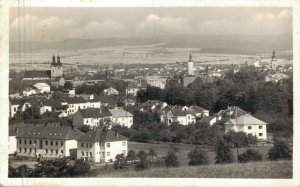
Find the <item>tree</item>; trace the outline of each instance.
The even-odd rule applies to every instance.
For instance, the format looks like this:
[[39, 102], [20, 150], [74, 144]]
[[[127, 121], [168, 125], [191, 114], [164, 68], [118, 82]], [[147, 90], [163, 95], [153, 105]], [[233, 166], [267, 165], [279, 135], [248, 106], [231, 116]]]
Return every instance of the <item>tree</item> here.
[[135, 166], [136, 170], [143, 170], [148, 168], [149, 166], [149, 162], [147, 158], [148, 154], [144, 151], [142, 150], [140, 151], [139, 151], [137, 155], [139, 159], [139, 160], [136, 164]]
[[234, 160], [234, 158], [229, 145], [225, 140], [219, 140], [216, 144], [215, 149], [216, 155], [215, 159], [217, 164], [232, 163]]
[[260, 153], [253, 149], [248, 149], [247, 151], [238, 156], [238, 161], [241, 162], [257, 161], [263, 160], [262, 159], [262, 155]]
[[38, 162], [33, 170], [30, 175], [32, 177], [65, 177], [70, 175], [70, 169], [72, 169], [72, 166], [68, 164], [67, 159], [63, 158], [59, 159], [47, 160], [42, 160]]
[[273, 147], [269, 150], [268, 155], [270, 160], [287, 159], [291, 159], [292, 157], [292, 152], [289, 147], [285, 142], [281, 141], [275, 141]]
[[79, 130], [84, 133], [86, 133], [91, 130], [92, 130], [92, 127], [88, 125], [83, 125], [79, 127], [78, 126], [78, 130]]
[[129, 150], [126, 158], [128, 158], [126, 159], [130, 161], [130, 162], [134, 161], [137, 157], [136, 152], [133, 150]]
[[75, 176], [84, 175], [89, 173], [91, 169], [91, 166], [86, 162], [82, 159], [77, 159], [79, 160], [76, 160], [72, 168], [71, 166], [68, 172], [71, 176]]
[[188, 156], [190, 160], [188, 164], [193, 166], [196, 165], [207, 165], [209, 162], [208, 157], [206, 152], [199, 147], [197, 146], [192, 150], [190, 150], [192, 151], [188, 153]]
[[157, 156], [157, 153], [152, 147], [150, 148], [149, 149], [148, 155], [151, 156], [152, 159], [154, 159], [152, 158]]
[[168, 152], [168, 153], [165, 159], [165, 163], [167, 167], [178, 167], [180, 163], [178, 160], [178, 158], [176, 154], [176, 151], [172, 149], [171, 148]]
[[73, 84], [71, 82], [67, 81], [66, 83], [65, 81], [64, 88], [64, 89], [69, 90], [73, 89]]
[[120, 169], [124, 168], [127, 164], [127, 161], [124, 155], [125, 154], [117, 154], [115, 158], [114, 164], [114, 168], [116, 169]]

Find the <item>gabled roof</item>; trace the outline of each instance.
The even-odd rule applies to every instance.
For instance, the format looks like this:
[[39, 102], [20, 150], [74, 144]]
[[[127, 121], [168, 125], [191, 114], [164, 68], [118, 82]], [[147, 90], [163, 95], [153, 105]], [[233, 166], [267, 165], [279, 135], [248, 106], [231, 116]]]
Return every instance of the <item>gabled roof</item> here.
[[24, 78], [50, 78], [51, 76], [51, 71], [49, 70], [28, 70], [30, 71], [25, 71], [24, 76]]
[[249, 114], [246, 114], [241, 116], [236, 119], [230, 119], [224, 124], [231, 125], [264, 125], [268, 124], [256, 118]]
[[101, 103], [107, 103], [113, 105], [117, 104], [118, 102], [117, 98], [113, 97], [115, 96], [111, 96], [103, 95], [105, 96], [100, 96], [99, 99]]
[[79, 138], [80, 136], [84, 134], [80, 131], [76, 129], [72, 129], [72, 127], [68, 126], [62, 126], [56, 123], [57, 124], [55, 124], [35, 125], [35, 126], [27, 130], [22, 134], [17, 135], [17, 137], [23, 138], [42, 139], [65, 140], [75, 140]]
[[100, 144], [102, 144], [106, 142], [123, 141], [127, 140], [127, 138], [111, 130], [107, 130], [97, 129], [96, 130], [92, 130], [81, 136], [78, 140], [78, 141], [83, 142], [100, 142]]
[[34, 127], [34, 124], [17, 124], [15, 125], [9, 125], [9, 136], [15, 136], [21, 134], [22, 134], [31, 128]]
[[111, 113], [106, 109], [105, 108], [101, 109], [101, 113], [99, 108], [89, 108], [85, 109], [82, 109], [78, 110], [79, 114], [80, 112], [83, 118], [100, 118], [107, 117], [111, 116]]
[[124, 110], [119, 108], [114, 108], [116, 109], [109, 109], [109, 110], [113, 117], [117, 117], [115, 118], [122, 117], [132, 117], [133, 115], [127, 111]]
[[190, 106], [190, 108], [189, 106], [187, 110], [194, 114], [198, 113], [202, 113], [206, 111], [208, 111], [198, 106]]
[[238, 107], [234, 106], [231, 106], [227, 108], [227, 109], [219, 111], [219, 112], [215, 115], [220, 116], [224, 118], [233, 118], [241, 116], [247, 114], [247, 112], [243, 110]]
[[187, 110], [182, 110], [182, 107], [174, 107], [169, 111], [171, 112], [173, 116], [186, 116], [187, 114], [191, 114], [191, 112]]
[[49, 85], [43, 82], [40, 82], [33, 85], [33, 86], [39, 89], [45, 88], [46, 87], [51, 87]]
[[65, 101], [69, 104], [72, 104], [85, 103], [88, 101], [84, 100], [84, 98], [80, 97], [67, 97], [66, 99], [65, 97]]

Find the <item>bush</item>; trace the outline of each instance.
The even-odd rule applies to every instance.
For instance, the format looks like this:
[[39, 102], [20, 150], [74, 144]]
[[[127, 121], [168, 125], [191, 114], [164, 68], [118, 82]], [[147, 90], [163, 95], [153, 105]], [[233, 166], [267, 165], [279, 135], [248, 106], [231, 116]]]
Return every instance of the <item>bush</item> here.
[[262, 159], [262, 155], [260, 153], [253, 149], [248, 149], [247, 151], [238, 156], [238, 161], [241, 162], [246, 163], [244, 162], [255, 161], [261, 161]]
[[131, 162], [135, 160], [137, 157], [136, 152], [133, 150], [129, 150], [127, 155], [126, 159]]
[[151, 156], [152, 160], [154, 156], [155, 158], [157, 155], [157, 153], [153, 148], [149, 148], [149, 150], [148, 155]]
[[91, 166], [86, 162], [82, 159], [78, 159], [78, 161], [77, 159], [72, 167], [70, 167], [69, 172], [70, 175], [73, 176], [85, 175], [89, 173], [91, 168]]
[[276, 141], [273, 146], [269, 151], [268, 153], [269, 157], [270, 160], [287, 159], [291, 159], [292, 157], [292, 152], [286, 143], [282, 141]]
[[165, 159], [165, 163], [167, 167], [175, 167], [179, 166], [179, 163], [178, 158], [176, 154], [176, 151], [172, 150], [169, 150], [167, 155]]
[[234, 158], [229, 145], [226, 141], [222, 140], [219, 140], [216, 144], [215, 149], [216, 155], [215, 159], [217, 164], [232, 163], [234, 160]]
[[124, 168], [127, 164], [127, 161], [124, 155], [125, 154], [117, 154], [115, 158], [114, 164], [114, 168], [116, 169], [120, 169]]
[[209, 163], [207, 153], [203, 150], [197, 146], [198, 147], [196, 147], [188, 153], [188, 156], [190, 160], [188, 164], [192, 166], [197, 165], [207, 165]]
[[149, 162], [147, 158], [148, 154], [145, 151], [141, 150], [143, 151], [139, 151], [139, 153], [137, 155], [139, 159], [139, 162], [136, 163], [135, 168], [137, 170], [143, 170], [148, 168], [150, 163]]

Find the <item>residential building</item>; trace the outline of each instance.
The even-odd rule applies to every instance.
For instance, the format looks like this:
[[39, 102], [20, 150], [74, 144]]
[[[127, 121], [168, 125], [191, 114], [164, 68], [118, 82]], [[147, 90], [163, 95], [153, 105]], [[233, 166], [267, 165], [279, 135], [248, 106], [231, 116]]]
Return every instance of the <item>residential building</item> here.
[[83, 159], [86, 161], [91, 161], [99, 163], [100, 162], [104, 163], [107, 162], [112, 162], [114, 161], [117, 154], [123, 154], [127, 157], [128, 147], [127, 138], [121, 135], [117, 132], [110, 130], [95, 129], [95, 130], [90, 131], [78, 139], [77, 148], [78, 146], [77, 153], [77, 159]]
[[23, 133], [34, 126], [33, 124], [17, 124], [13, 125], [9, 125], [9, 154], [15, 154], [17, 151], [17, 140], [16, 136]]
[[38, 93], [50, 93], [51, 89], [50, 91], [50, 85], [47, 84], [43, 82], [39, 83], [37, 83], [32, 86], [35, 87], [38, 91]]
[[184, 106], [170, 106], [163, 109], [161, 120], [168, 125], [170, 125], [174, 122], [177, 122], [182, 125], [187, 125], [192, 124], [196, 122], [196, 116], [192, 114], [192, 112], [188, 110], [188, 107]]
[[103, 93], [109, 96], [112, 95], [119, 95], [119, 91], [118, 91], [114, 88], [113, 87], [109, 87], [109, 88], [103, 90]]
[[105, 120], [110, 121], [112, 118], [110, 111], [104, 108], [100, 109], [101, 108], [88, 108], [84, 109], [81, 109], [79, 110], [72, 116], [73, 120], [73, 126], [78, 127], [82, 126], [83, 125], [88, 125], [92, 127], [97, 127], [106, 122]]
[[165, 89], [166, 84], [167, 80], [167, 78], [158, 76], [146, 76], [145, 80], [147, 83], [148, 84], [151, 86], [157, 87], [161, 89]]
[[250, 134], [257, 137], [258, 140], [267, 140], [267, 123], [264, 122], [256, 118], [249, 114], [245, 114], [241, 116], [240, 116], [235, 119], [229, 119], [225, 124], [225, 133], [229, 132], [230, 131], [241, 132], [245, 132], [246, 134]]
[[168, 106], [166, 102], [162, 102], [157, 100], [149, 100], [143, 103], [138, 106], [139, 111], [150, 111], [159, 110], [164, 108]]
[[16, 136], [17, 140], [17, 155], [24, 156], [33, 157], [54, 158], [67, 157], [76, 158], [77, 139], [84, 134], [80, 130], [73, 129], [69, 126], [62, 126], [59, 124], [54, 124], [46, 123], [41, 125], [36, 125], [31, 128], [27, 130], [23, 133]]
[[109, 109], [110, 114], [111, 112], [112, 118], [112, 122], [119, 125], [128, 127], [129, 129], [133, 124], [133, 115], [127, 111], [123, 110], [125, 109], [120, 108], [116, 108], [114, 109]]
[[21, 110], [22, 104], [23, 106], [24, 100], [22, 99], [9, 99], [10, 110], [9, 108], [10, 119], [11, 118], [13, 118], [17, 112]]

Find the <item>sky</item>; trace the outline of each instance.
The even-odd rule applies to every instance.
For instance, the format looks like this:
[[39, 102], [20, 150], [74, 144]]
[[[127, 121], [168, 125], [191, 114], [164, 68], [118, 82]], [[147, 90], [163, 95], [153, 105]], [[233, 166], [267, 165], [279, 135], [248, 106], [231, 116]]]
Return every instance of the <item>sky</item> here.
[[71, 38], [93, 39], [98, 38], [125, 37], [149, 37], [169, 35], [236, 35], [272, 35], [292, 33], [292, 8], [282, 7], [271, 8], [253, 7], [189, 7], [167, 8], [97, 8], [66, 8], [48, 7], [46, 8], [36, 7], [30, 8], [10, 8], [10, 40], [15, 41], [21, 40], [34, 41], [58, 41]]

